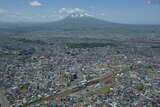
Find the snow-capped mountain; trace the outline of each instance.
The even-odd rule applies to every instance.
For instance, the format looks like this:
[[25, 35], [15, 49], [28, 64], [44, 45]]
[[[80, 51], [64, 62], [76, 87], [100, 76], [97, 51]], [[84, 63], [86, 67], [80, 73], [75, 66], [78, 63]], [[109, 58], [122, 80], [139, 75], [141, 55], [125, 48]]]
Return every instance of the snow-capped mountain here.
[[68, 15], [62, 19], [58, 21], [47, 23], [41, 26], [45, 27], [44, 28], [46, 27], [48, 29], [98, 29], [108, 27], [113, 25], [115, 23], [105, 21], [103, 20], [98, 19], [92, 16], [85, 12], [76, 12], [72, 13]]
[[91, 16], [89, 12], [85, 10], [78, 8], [62, 8], [58, 11], [59, 15], [61, 15], [63, 17], [67, 17], [65, 16], [69, 17], [69, 16], [73, 18], [82, 17], [87, 16]]
[[73, 13], [68, 15], [68, 17], [76, 18], [81, 17], [87, 17], [92, 16], [87, 13], [83, 13], [77, 12], [78, 13]]

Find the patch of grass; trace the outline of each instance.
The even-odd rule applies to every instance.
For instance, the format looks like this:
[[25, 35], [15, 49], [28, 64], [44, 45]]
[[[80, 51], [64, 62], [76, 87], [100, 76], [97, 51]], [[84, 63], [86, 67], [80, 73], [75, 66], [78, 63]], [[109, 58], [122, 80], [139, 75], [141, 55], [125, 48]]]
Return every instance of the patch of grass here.
[[104, 47], [108, 46], [117, 47], [118, 45], [114, 43], [69, 43], [66, 45], [70, 48], [91, 48], [100, 47]]
[[112, 89], [112, 84], [107, 84], [109, 85], [106, 85], [103, 87], [99, 89], [100, 94], [103, 95], [107, 94], [110, 90], [111, 87]]
[[138, 86], [134, 88], [139, 91], [143, 91], [144, 90], [144, 86], [142, 85]]
[[28, 90], [28, 86], [21, 86], [20, 89], [21, 91], [25, 91]]
[[41, 40], [34, 40], [22, 38], [18, 38], [20, 39], [15, 39], [24, 43], [34, 44], [38, 44], [43, 45], [47, 43]]
[[153, 70], [155, 68], [152, 66], [145, 66], [144, 68], [148, 70]]
[[4, 53], [0, 53], [0, 56], [14, 56], [15, 54], [14, 53], [2, 52]]
[[95, 78], [96, 77], [92, 76], [88, 75], [86, 78], [87, 80], [91, 80]]

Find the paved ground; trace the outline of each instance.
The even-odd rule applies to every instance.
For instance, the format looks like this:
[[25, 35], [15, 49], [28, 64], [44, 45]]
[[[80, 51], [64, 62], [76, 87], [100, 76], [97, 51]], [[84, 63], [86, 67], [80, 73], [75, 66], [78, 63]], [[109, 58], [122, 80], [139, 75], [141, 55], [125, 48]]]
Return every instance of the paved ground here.
[[4, 91], [0, 91], [0, 107], [10, 107], [9, 103], [8, 102], [8, 101], [4, 95]]

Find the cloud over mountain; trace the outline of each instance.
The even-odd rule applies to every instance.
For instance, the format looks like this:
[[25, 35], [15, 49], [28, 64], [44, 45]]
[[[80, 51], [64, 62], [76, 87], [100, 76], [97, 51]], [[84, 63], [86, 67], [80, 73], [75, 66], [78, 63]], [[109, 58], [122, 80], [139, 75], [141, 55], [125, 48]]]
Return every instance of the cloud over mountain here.
[[80, 13], [84, 13], [85, 11], [85, 10], [78, 8], [62, 8], [57, 11], [60, 13], [68, 14], [77, 13], [75, 12]]
[[62, 8], [58, 10], [59, 15], [66, 17], [66, 16], [77, 17], [90, 16], [91, 16], [89, 12], [83, 9], [77, 8]]

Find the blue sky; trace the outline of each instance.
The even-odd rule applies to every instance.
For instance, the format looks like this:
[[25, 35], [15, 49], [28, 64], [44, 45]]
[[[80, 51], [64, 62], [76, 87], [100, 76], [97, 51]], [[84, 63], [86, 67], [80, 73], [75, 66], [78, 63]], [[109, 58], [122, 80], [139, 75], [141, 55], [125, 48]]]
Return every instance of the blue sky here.
[[[7, 21], [11, 22], [18, 21], [39, 21], [37, 22], [51, 21], [58, 20], [62, 18], [71, 11], [73, 12], [82, 11], [87, 13], [93, 16], [101, 19], [110, 21], [115, 22], [123, 23], [144, 24], [160, 24], [160, 4], [158, 3], [160, 0], [152, 0], [152, 4], [147, 4], [147, 0], [0, 0], [0, 21]], [[59, 11], [63, 10], [63, 12]]]

